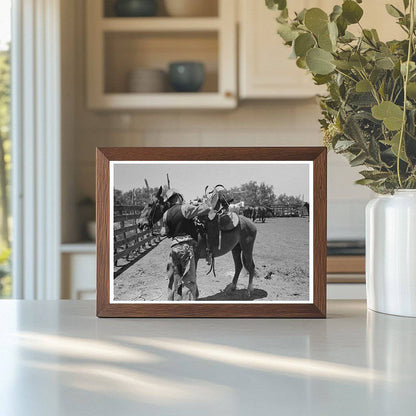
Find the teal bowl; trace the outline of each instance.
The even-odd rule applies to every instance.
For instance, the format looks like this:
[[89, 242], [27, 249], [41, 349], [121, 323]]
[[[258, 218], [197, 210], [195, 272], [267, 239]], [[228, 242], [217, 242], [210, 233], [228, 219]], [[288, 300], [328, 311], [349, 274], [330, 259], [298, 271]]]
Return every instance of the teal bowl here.
[[169, 65], [169, 80], [172, 87], [176, 92], [198, 92], [201, 88], [204, 82], [205, 78], [205, 68], [203, 63], [197, 62], [174, 62]]
[[116, 16], [123, 17], [147, 17], [156, 16], [158, 7], [158, 0], [117, 0], [115, 4], [115, 12]]

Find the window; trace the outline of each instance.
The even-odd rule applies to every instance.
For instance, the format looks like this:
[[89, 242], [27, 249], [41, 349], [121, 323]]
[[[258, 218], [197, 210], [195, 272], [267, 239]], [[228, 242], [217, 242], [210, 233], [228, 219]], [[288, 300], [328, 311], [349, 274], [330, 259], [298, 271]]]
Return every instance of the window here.
[[10, 256], [11, 252], [10, 231], [11, 222], [10, 211], [10, 182], [11, 156], [10, 119], [10, 54], [11, 32], [11, 0], [0, 0], [0, 298], [4, 298], [11, 297], [12, 291]]

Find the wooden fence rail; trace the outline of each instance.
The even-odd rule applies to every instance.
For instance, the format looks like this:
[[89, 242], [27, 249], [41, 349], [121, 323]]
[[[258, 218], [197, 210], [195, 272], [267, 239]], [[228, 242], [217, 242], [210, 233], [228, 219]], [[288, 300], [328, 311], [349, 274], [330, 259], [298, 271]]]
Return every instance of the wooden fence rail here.
[[114, 259], [114, 279], [147, 254], [159, 244], [161, 239], [158, 233], [160, 230], [160, 224], [156, 226], [151, 230], [141, 231], [138, 224], [138, 220], [140, 217], [142, 207], [138, 206], [114, 205]]

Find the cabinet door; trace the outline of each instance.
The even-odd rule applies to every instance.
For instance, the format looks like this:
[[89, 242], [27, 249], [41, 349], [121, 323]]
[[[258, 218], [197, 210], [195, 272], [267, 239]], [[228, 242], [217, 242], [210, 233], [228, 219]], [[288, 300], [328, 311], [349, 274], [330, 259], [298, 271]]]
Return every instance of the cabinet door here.
[[[293, 59], [289, 59], [290, 50], [276, 33], [277, 26], [275, 18], [279, 13], [266, 8], [264, 0], [239, 0], [240, 35], [239, 54], [239, 90], [241, 98], [300, 98], [311, 97], [325, 90], [314, 85], [310, 75], [305, 71], [298, 68]], [[368, 1], [361, 4], [364, 10], [364, 14], [361, 24], [367, 28], [376, 28], [381, 39], [386, 41], [396, 38], [403, 38], [403, 33], [393, 19], [386, 11], [384, 3], [377, 1]], [[331, 11], [334, 4], [342, 4], [339, 0], [292, 0], [288, 2], [290, 12], [299, 11], [304, 8], [319, 7], [327, 12]], [[389, 2], [402, 9], [402, 0], [393, 0]], [[353, 25], [348, 29], [355, 33], [360, 31], [358, 25]]]
[[[239, 4], [240, 20], [239, 86], [241, 98], [304, 98], [316, 95], [319, 90], [314, 84], [310, 75], [296, 66], [295, 60], [289, 59], [290, 49], [285, 45], [276, 31], [277, 27], [275, 18], [279, 13], [268, 9], [262, 0], [240, 0]], [[291, 0], [290, 5], [291, 12], [301, 10], [306, 7], [313, 7], [312, 2], [316, 5], [322, 2], [303, 0]]]

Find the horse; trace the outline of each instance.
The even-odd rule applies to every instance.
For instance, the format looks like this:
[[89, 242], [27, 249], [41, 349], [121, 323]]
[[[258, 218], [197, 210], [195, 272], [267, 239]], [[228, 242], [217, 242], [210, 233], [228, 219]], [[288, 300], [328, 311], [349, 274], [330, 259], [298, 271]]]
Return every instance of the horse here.
[[[239, 215], [239, 224], [233, 229], [229, 231], [222, 231], [221, 244], [214, 244], [209, 248], [213, 257], [219, 257], [226, 254], [231, 251], [233, 258], [235, 270], [232, 282], [226, 286], [225, 291], [228, 295], [235, 291], [240, 273], [243, 267], [249, 272], [249, 280], [247, 288], [247, 295], [249, 299], [253, 291], [253, 278], [255, 274], [255, 265], [253, 259], [253, 250], [257, 232], [256, 226], [246, 217]], [[141, 228], [146, 228], [151, 229], [177, 201], [169, 199], [165, 200], [162, 196], [162, 187], [160, 187], [157, 193], [153, 195], [151, 201], [142, 211], [138, 223]], [[200, 259], [206, 256], [207, 246], [206, 238], [199, 238], [195, 254], [195, 267]], [[213, 228], [216, 221], [208, 221], [207, 226]], [[194, 221], [189, 218], [184, 221]]]

